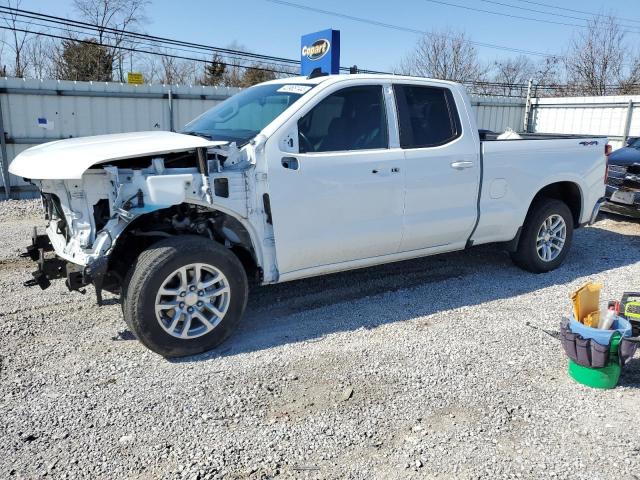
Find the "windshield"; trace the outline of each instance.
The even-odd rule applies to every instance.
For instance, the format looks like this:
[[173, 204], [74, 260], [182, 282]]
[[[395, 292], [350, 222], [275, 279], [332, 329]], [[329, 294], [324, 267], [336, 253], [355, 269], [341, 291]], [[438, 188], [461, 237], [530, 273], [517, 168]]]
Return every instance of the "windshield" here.
[[247, 143], [286, 109], [311, 89], [314, 85], [286, 84], [280, 83], [254, 86], [233, 96], [199, 116], [184, 127], [182, 133], [202, 135], [217, 140], [225, 140], [231, 142], [235, 142], [240, 146]]

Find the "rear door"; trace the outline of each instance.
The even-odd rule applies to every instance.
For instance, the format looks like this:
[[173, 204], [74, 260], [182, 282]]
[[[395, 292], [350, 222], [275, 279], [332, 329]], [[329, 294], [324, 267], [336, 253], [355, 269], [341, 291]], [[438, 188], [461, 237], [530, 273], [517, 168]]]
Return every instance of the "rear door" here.
[[[396, 115], [389, 104], [391, 85], [370, 84], [342, 87], [338, 84], [328, 88], [316, 101], [306, 105], [267, 142], [268, 180], [278, 267], [280, 275], [295, 271], [395, 253], [399, 250], [402, 231], [403, 199], [403, 152], [398, 148], [396, 128], [390, 132], [388, 117]], [[395, 133], [395, 145], [390, 144], [390, 136]]]
[[474, 138], [479, 133], [466, 131], [468, 122], [463, 120], [467, 112], [460, 112], [455, 103], [463, 105], [464, 99], [459, 93], [444, 86], [406, 83], [393, 85], [397, 105], [401, 147], [405, 155], [406, 201], [402, 241], [400, 250], [404, 252], [445, 245], [451, 245], [456, 248], [464, 245], [474, 226], [477, 213], [477, 198], [480, 179], [479, 148]]

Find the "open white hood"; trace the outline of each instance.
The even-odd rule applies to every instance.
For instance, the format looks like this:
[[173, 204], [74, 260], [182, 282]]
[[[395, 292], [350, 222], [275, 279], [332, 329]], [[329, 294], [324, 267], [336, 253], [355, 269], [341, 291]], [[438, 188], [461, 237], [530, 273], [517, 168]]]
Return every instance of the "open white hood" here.
[[201, 147], [213, 147], [227, 144], [227, 141], [211, 141], [201, 137], [163, 131], [149, 131], [74, 138], [50, 142], [30, 148], [16, 156], [9, 166], [9, 171], [16, 176], [32, 179], [79, 179], [87, 169], [93, 165], [121, 159], [186, 151]]

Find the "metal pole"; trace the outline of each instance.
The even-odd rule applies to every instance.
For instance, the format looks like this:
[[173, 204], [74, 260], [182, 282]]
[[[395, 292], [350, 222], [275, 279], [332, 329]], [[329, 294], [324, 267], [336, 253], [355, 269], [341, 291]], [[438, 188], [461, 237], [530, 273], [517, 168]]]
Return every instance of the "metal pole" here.
[[5, 134], [1, 101], [0, 102], [0, 148], [2, 168], [2, 174], [6, 199], [9, 199], [11, 194], [10, 177], [9, 178], [8, 164], [9, 162], [7, 154], [6, 141]]
[[629, 135], [633, 112], [633, 100], [630, 99], [628, 103], [627, 112], [625, 123], [624, 127], [623, 134], [622, 146], [624, 147], [626, 144]]
[[529, 123], [530, 125], [529, 119], [531, 108], [531, 99], [532, 79], [529, 79], [527, 90], [527, 95], [526, 100], [524, 117], [523, 122], [523, 132], [528, 134], [529, 128]]
[[172, 133], [174, 130], [173, 109], [173, 99], [172, 92], [171, 88], [169, 88], [168, 95], [168, 99], [169, 121], [169, 129]]

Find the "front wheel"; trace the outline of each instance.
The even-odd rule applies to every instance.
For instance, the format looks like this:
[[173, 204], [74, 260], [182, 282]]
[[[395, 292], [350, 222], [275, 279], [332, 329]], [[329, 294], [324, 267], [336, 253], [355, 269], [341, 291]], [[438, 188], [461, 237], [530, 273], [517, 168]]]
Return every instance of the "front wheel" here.
[[535, 273], [547, 272], [558, 268], [563, 262], [570, 248], [573, 234], [573, 216], [567, 205], [561, 201], [553, 199], [542, 199], [535, 203], [528, 214], [522, 229], [517, 249], [511, 256], [514, 263], [525, 270]]
[[214, 348], [227, 338], [242, 316], [247, 303], [248, 289], [247, 277], [240, 261], [227, 249], [211, 240], [194, 236], [177, 236], [157, 243], [140, 255], [130, 274], [122, 303], [126, 322], [138, 339], [148, 348], [164, 357], [177, 357], [197, 354]]

